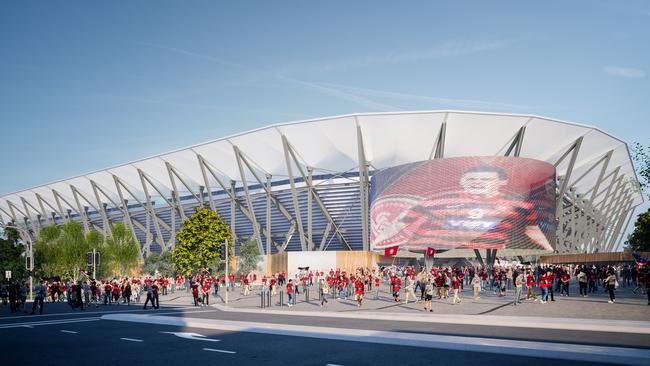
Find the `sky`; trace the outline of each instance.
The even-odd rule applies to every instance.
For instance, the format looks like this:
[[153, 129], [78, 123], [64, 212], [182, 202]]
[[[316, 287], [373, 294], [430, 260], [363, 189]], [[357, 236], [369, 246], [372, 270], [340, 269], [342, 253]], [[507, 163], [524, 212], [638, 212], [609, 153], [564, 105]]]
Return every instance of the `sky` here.
[[56, 1], [4, 0], [0, 2], [0, 115], [2, 167], [0, 195], [274, 123], [359, 112], [448, 109], [536, 114], [596, 126], [628, 142], [650, 143], [650, 1], [546, 1], [537, 3], [517, 1], [231, 1]]

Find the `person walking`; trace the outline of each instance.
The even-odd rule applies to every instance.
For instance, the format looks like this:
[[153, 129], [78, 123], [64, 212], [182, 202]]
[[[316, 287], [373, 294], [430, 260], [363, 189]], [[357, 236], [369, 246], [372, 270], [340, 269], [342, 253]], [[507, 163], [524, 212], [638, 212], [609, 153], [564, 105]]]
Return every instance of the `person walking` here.
[[473, 289], [473, 297], [474, 301], [476, 301], [480, 298], [481, 284], [481, 280], [478, 273], [475, 273], [471, 281], [471, 282]]
[[434, 292], [433, 281], [429, 278], [428, 278], [425, 283], [425, 302], [424, 309], [426, 312], [427, 308], [430, 312], [433, 312], [432, 307], [432, 300]]
[[617, 280], [616, 276], [613, 271], [609, 270], [607, 277], [604, 279], [603, 283], [609, 293], [610, 301], [609, 299], [608, 303], [615, 303], [615, 289], [617, 284]]
[[526, 300], [534, 299], [534, 301], [538, 301], [537, 295], [534, 292], [535, 279], [531, 271], [528, 271], [528, 273], [526, 276], [526, 281], [527, 293]]
[[517, 304], [521, 304], [521, 294], [524, 280], [524, 276], [523, 273], [518, 273], [514, 280], [515, 290], [515, 294], [513, 304], [515, 307]]
[[583, 268], [581, 268], [579, 274], [578, 272], [577, 278], [579, 286], [580, 295], [583, 297], [587, 297], [587, 289], [588, 279], [586, 273], [585, 273]]
[[287, 284], [286, 285], [286, 290], [288, 297], [288, 305], [290, 308], [293, 304], [294, 291], [294, 287], [293, 280], [291, 279], [289, 279]]
[[319, 281], [319, 286], [320, 296], [321, 300], [320, 307], [324, 307], [324, 304], [328, 304], [327, 296], [329, 293], [329, 288], [328, 284], [326, 284], [322, 278]]
[[452, 304], [460, 303], [461, 301], [460, 297], [459, 296], [460, 282], [456, 276], [455, 274], [452, 279], [452, 283], [453, 297]]
[[34, 315], [36, 309], [38, 305], [39, 308], [39, 312], [42, 316], [44, 309], [44, 299], [47, 293], [47, 290], [44, 284], [44, 280], [41, 280], [40, 283], [35, 286], [34, 291], [35, 298], [32, 307], [31, 315]]
[[412, 276], [407, 276], [406, 280], [404, 281], [406, 282], [405, 289], [405, 297], [404, 304], [408, 304], [408, 299], [412, 296], [416, 304], [418, 300], [415, 294], [414, 287], [415, 283], [413, 274]]
[[150, 302], [155, 309], [154, 298], [153, 300], [152, 289], [152, 285], [151, 280], [145, 280], [144, 287], [144, 291], [147, 293], [146, 298], [143, 309], [146, 310], [147, 308], [147, 304]]

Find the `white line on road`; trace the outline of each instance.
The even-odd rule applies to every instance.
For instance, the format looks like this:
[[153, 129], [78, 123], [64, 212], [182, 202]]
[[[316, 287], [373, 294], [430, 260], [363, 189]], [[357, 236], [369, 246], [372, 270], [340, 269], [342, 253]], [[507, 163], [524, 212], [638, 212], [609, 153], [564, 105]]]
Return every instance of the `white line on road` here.
[[328, 364], [330, 363], [326, 364], [326, 366], [342, 366], [344, 365], [334, 364]]
[[645, 365], [650, 364], [650, 349], [602, 346], [538, 341], [529, 341], [463, 336], [455, 336], [387, 331], [279, 324], [205, 319], [199, 318], [184, 318], [164, 316], [147, 316], [131, 314], [102, 315], [102, 319], [110, 320], [156, 324], [227, 331], [293, 336], [342, 341], [351, 341], [380, 344], [453, 350], [535, 357], [547, 359], [559, 359], [606, 363], [612, 364]]
[[0, 329], [4, 329], [21, 327], [25, 327], [32, 328], [35, 326], [40, 326], [61, 324], [74, 323], [96, 321], [98, 321], [102, 318], [98, 317], [93, 317], [89, 318], [69, 319], [65, 319], [46, 321], [24, 322], [20, 323], [16, 323], [4, 324], [0, 325]]
[[143, 342], [143, 340], [130, 338], [119, 338], [122, 340], [134, 342]]
[[217, 342], [221, 341], [217, 339], [206, 338], [206, 336], [200, 334], [189, 332], [161, 332], [159, 333], [167, 334], [171, 334], [181, 338], [195, 340], [207, 341], [212, 342]]
[[216, 352], [232, 354], [234, 354], [237, 352], [233, 351], [224, 350], [208, 348], [203, 348], [203, 350], [207, 351]]
[[75, 334], [79, 333], [77, 331], [61, 330], [60, 331], [60, 332], [65, 333]]

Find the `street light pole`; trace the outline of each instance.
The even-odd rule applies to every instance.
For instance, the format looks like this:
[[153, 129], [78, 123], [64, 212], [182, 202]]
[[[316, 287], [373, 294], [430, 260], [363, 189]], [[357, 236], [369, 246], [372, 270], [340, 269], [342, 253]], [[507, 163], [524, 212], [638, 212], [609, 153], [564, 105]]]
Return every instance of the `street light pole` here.
[[225, 267], [225, 271], [226, 285], [227, 283], [225, 294], [225, 303], [227, 306], [228, 302], [228, 286], [230, 281], [229, 280], [229, 271], [228, 252], [228, 240], [226, 240], [225, 243], [225, 263], [226, 261]]

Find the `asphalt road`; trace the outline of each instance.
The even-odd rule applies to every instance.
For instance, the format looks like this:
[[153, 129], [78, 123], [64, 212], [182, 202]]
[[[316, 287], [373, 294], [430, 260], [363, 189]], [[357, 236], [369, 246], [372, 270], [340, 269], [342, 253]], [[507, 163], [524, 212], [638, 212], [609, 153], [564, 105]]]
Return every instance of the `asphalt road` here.
[[[96, 365], [215, 365], [328, 365], [400, 365], [404, 364], [421, 365], [467, 365], [471, 364], [494, 365], [549, 362], [535, 358], [482, 353], [440, 350], [414, 347], [396, 346], [284, 336], [274, 336], [243, 332], [228, 332], [179, 327], [144, 324], [129, 325], [119, 322], [97, 320], [85, 322], [36, 326], [32, 328], [0, 329], [2, 341], [2, 359], [10, 364], [33, 365], [65, 365], [78, 364], [84, 359]], [[218, 342], [180, 338], [176, 335], [160, 332], [173, 332], [196, 333]], [[553, 360], [553, 365], [587, 365], [588, 363], [572, 361]]]
[[[590, 363], [570, 360], [552, 359], [475, 352], [380, 344], [244, 332], [235, 332], [174, 326], [102, 320], [101, 315], [119, 313], [150, 314], [199, 319], [223, 320], [317, 326], [338, 328], [375, 330], [525, 340], [605, 346], [629, 347], [650, 349], [650, 341], [646, 335], [567, 331], [508, 327], [465, 326], [461, 325], [391, 321], [285, 316], [281, 315], [228, 313], [206, 308], [164, 306], [155, 311], [144, 311], [139, 307], [116, 306], [93, 308], [83, 312], [70, 310], [65, 304], [46, 304], [46, 316], [3, 313], [0, 319], [0, 356], [4, 364], [39, 365], [78, 364], [76, 360], [85, 358], [97, 365], [153, 364], [168, 365], [182, 364], [269, 365], [394, 365], [398, 364], [491, 365], [550, 362], [556, 365], [585, 365]], [[195, 333], [194, 339], [187, 339], [161, 332]], [[220, 341], [204, 340], [199, 335]]]

